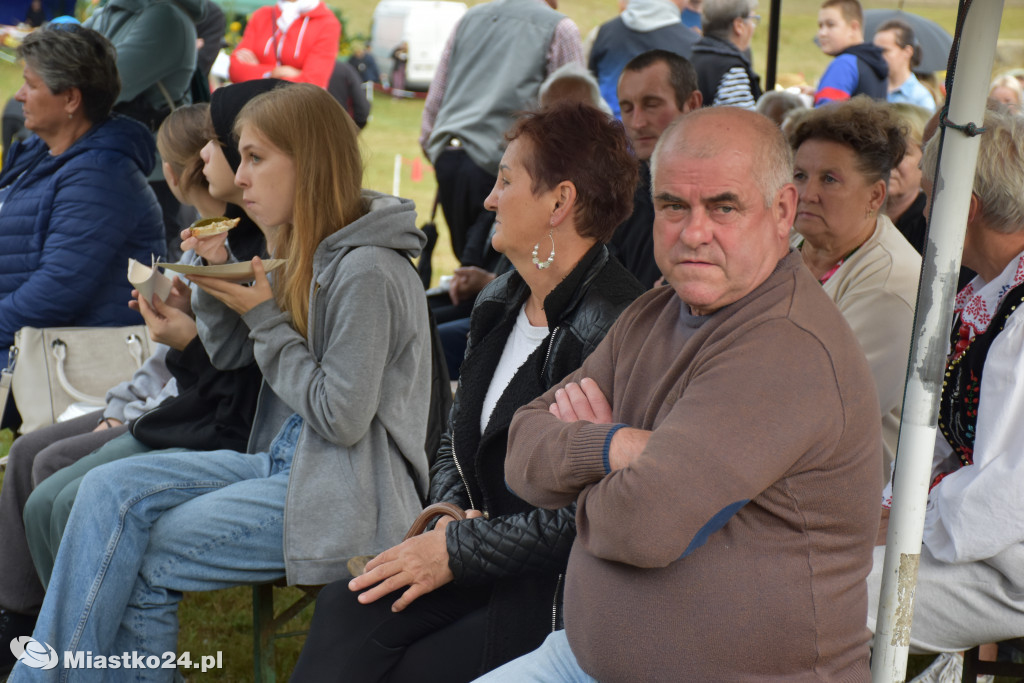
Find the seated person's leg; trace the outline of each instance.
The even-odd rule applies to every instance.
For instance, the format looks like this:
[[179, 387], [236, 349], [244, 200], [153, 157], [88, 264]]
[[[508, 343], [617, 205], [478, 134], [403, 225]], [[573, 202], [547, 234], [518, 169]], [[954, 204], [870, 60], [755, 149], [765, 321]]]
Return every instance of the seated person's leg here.
[[538, 649], [514, 660], [477, 679], [481, 683], [596, 683], [596, 679], [587, 674], [580, 668], [570, 647], [564, 630], [558, 630], [549, 635]]
[[113, 645], [113, 652], [137, 651], [144, 655], [159, 655], [176, 650], [178, 630], [177, 607], [184, 592], [214, 590], [245, 584], [273, 581], [284, 576], [283, 532], [284, 506], [288, 484], [288, 469], [265, 476], [237, 481], [190, 499], [164, 512], [155, 521]]
[[[488, 590], [478, 587], [458, 587], [449, 585], [420, 597], [400, 613], [391, 612], [391, 606], [402, 592], [397, 591], [364, 606], [357, 601], [358, 594], [347, 589], [348, 579], [328, 584], [319, 594], [309, 635], [291, 677], [291, 681], [333, 681], [355, 683], [383, 681], [423, 681], [427, 671], [434, 670], [443, 681], [471, 680], [480, 667], [485, 634], [483, 625], [449, 634], [453, 636], [433, 640], [429, 646], [464, 661], [447, 663], [422, 650], [431, 634], [443, 634], [452, 625], [468, 619], [470, 615], [486, 611]], [[443, 665], [435, 669], [423, 668], [426, 661]], [[468, 674], [457, 678], [454, 674], [461, 669], [468, 669]], [[474, 618], [466, 622], [478, 623]]]
[[475, 298], [455, 304], [453, 304], [448, 293], [437, 295], [432, 295], [428, 297], [428, 302], [434, 314], [436, 323], [440, 325], [454, 320], [465, 319], [470, 316]]
[[[103, 465], [90, 472], [83, 480], [61, 544], [34, 635], [60, 650], [87, 650], [95, 653], [110, 654], [128, 604], [132, 596], [154, 523], [167, 511], [191, 499], [217, 491], [235, 482], [271, 476], [272, 468], [267, 454], [241, 454], [229, 450], [193, 453], [156, 453]], [[252, 574], [254, 581], [262, 580], [258, 574]]]
[[124, 432], [94, 452], [57, 471], [39, 483], [26, 501], [24, 507], [24, 528], [26, 540], [38, 575], [44, 586], [48, 583], [63, 532], [82, 477], [91, 470], [100, 465], [149, 451], [147, 447], [128, 433]]
[[96, 417], [84, 416], [73, 421], [85, 425], [87, 421], [92, 426], [84, 426], [77, 430], [69, 423], [62, 423], [21, 436], [12, 445], [0, 495], [0, 551], [0, 609], [31, 615], [36, 614], [43, 598], [43, 588], [38, 580], [25, 539], [23, 516], [25, 503], [33, 489], [33, 469], [38, 456], [63, 439], [88, 430], [95, 425]]
[[[986, 561], [952, 564], [938, 561], [925, 546], [921, 549], [910, 642], [910, 653], [958, 652], [982, 644], [997, 642], [1024, 635], [1024, 592], [1020, 587], [1021, 570], [1018, 561], [1014, 569], [1017, 580], [1012, 580]], [[868, 627], [875, 630], [885, 546], [879, 546], [874, 549], [874, 563], [868, 578]]]
[[30, 437], [47, 435], [46, 442], [42, 448], [35, 447], [36, 454], [32, 462], [32, 486], [34, 487], [57, 471], [71, 465], [127, 431], [129, 427], [122, 425], [94, 432], [102, 412], [98, 411], [70, 420], [50, 426], [20, 437], [16, 443], [29, 438], [31, 444], [40, 444]]
[[[112, 430], [93, 431], [102, 413], [98, 411], [69, 421], [55, 424], [19, 437], [11, 447], [3, 485], [0, 491], [0, 569], [0, 643], [7, 643], [14, 637], [31, 634], [45, 592], [36, 572], [26, 538], [23, 516], [25, 504], [35, 485], [54, 472], [76, 461], [96, 448], [102, 442], [95, 437], [102, 435], [108, 440], [117, 434]], [[0, 647], [0, 676], [14, 664], [15, 660], [8, 648]]]
[[474, 611], [426, 635], [408, 648], [405, 655], [391, 673], [388, 679], [390, 683], [468, 683], [480, 674], [486, 643], [488, 608], [485, 604]]

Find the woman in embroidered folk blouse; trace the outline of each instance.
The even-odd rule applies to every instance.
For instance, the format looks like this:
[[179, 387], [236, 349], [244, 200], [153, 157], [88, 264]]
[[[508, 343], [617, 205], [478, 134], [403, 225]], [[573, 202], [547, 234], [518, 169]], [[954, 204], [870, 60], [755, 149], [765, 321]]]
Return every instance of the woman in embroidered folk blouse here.
[[[957, 296], [941, 402], [933, 468], [935, 475], [927, 506], [910, 643], [911, 651], [952, 652], [1024, 634], [1024, 419], [1024, 246], [1024, 196], [1018, 191], [1024, 182], [1024, 120], [1009, 114], [988, 111], [985, 118], [968, 217], [962, 264], [979, 273]], [[874, 558], [874, 567], [869, 578], [869, 627], [874, 625], [884, 547], [878, 546]], [[925, 192], [929, 192], [938, 154], [935, 138], [926, 148], [923, 160]], [[892, 500], [889, 489], [883, 505]]]
[[886, 199], [888, 178], [906, 151], [905, 132], [888, 106], [863, 97], [811, 111], [789, 135], [795, 154], [794, 181], [800, 194], [791, 245], [800, 250], [805, 263], [843, 313], [867, 356], [876, 384], [881, 411], [884, 460], [879, 467], [880, 476], [887, 481], [898, 440], [905, 377], [921, 259], [919, 255], [881, 211]]

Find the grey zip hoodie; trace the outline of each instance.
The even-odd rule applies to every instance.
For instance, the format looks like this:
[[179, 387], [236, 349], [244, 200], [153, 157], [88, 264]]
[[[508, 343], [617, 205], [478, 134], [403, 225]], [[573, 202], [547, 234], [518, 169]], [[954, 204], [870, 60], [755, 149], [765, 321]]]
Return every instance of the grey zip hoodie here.
[[302, 338], [290, 324], [291, 317], [271, 299], [240, 317], [203, 292], [194, 297], [199, 333], [215, 367], [228, 369], [254, 358], [265, 375], [248, 450], [263, 452], [288, 416], [296, 412], [305, 420], [292, 463], [285, 508], [284, 551], [288, 584], [319, 585], [346, 576], [345, 562], [352, 556], [378, 552], [398, 543], [421, 509], [421, 493], [425, 493], [429, 471], [424, 448], [431, 374], [430, 342], [425, 299], [417, 274], [405, 257], [417, 255], [426, 239], [415, 224], [414, 203], [364, 190], [368, 213], [324, 240], [316, 251], [307, 338]]

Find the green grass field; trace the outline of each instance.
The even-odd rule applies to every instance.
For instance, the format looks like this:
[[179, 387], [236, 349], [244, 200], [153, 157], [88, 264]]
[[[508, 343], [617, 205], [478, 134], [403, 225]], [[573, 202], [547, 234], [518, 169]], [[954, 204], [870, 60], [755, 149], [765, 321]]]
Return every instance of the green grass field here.
[[[416, 201], [423, 224], [435, 193], [433, 174], [417, 145], [422, 100], [395, 100], [380, 95], [374, 101], [371, 122], [362, 133], [361, 143], [366, 164], [365, 187], [391, 193], [396, 154], [402, 157], [400, 194]], [[252, 681], [251, 588], [239, 588], [210, 593], [187, 595], [182, 605], [179, 651], [189, 650], [194, 657], [223, 651], [224, 670], [204, 675], [193, 674], [191, 680]], [[813, 44], [818, 0], [785, 0], [778, 67], [778, 74], [793, 74], [812, 84], [829, 62]], [[1008, 0], [1001, 25], [999, 53], [1004, 59], [1024, 67], [1024, 0]], [[611, 18], [616, 4], [611, 0], [562, 0], [559, 9], [575, 20], [584, 36], [592, 29]], [[328, 4], [343, 10], [350, 35], [368, 34], [374, 2], [328, 0]], [[951, 0], [907, 0], [904, 9], [927, 16], [952, 29], [955, 21], [956, 3]], [[279, 680], [286, 680], [301, 647], [301, 637], [279, 642], [277, 668]], [[6, 101], [21, 84], [20, 67], [0, 60], [0, 101]], [[446, 237], [443, 233], [434, 256], [435, 278], [456, 266]], [[756, 69], [764, 71], [767, 28], [763, 21], [752, 45]], [[911, 657], [910, 672], [920, 671], [930, 658]], [[897, 1], [868, 2], [865, 6], [896, 8]], [[309, 622], [308, 611], [290, 625], [299, 629]], [[418, 161], [422, 178], [414, 182], [414, 163]], [[768, 0], [763, 0], [759, 11], [767, 20]], [[280, 592], [284, 600], [299, 593], [295, 589]], [[0, 456], [6, 447], [4, 435], [0, 432]], [[440, 228], [444, 231], [443, 218], [439, 215]], [[466, 4], [477, 5], [480, 0], [471, 0]]]

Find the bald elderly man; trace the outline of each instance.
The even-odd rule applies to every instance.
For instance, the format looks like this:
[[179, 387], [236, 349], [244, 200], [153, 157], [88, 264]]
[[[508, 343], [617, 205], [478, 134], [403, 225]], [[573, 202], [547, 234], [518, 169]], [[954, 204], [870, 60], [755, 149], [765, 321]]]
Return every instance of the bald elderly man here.
[[713, 108], [684, 115], [667, 129], [655, 150], [652, 162], [655, 257], [669, 285], [648, 292], [625, 311], [583, 367], [537, 400], [520, 409], [511, 426], [506, 474], [508, 485], [522, 498], [547, 509], [577, 503], [578, 535], [571, 552], [565, 585], [565, 630], [553, 633], [537, 650], [491, 673], [481, 681], [784, 681], [869, 680], [866, 580], [878, 517], [880, 432], [876, 394], [864, 354], [838, 311], [786, 241], [797, 203], [789, 151], [778, 129], [765, 117], [735, 108]]

